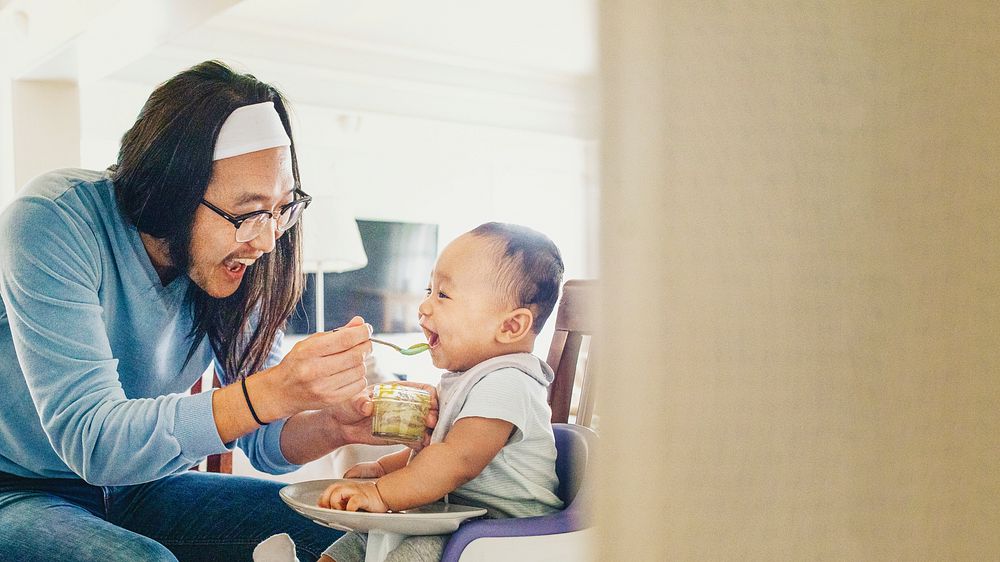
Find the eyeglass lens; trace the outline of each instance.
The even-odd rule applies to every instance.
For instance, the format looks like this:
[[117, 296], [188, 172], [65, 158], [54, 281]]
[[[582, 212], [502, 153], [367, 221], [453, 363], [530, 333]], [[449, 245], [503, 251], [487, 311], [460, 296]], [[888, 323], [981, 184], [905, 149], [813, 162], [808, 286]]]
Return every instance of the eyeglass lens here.
[[300, 217], [305, 206], [302, 204], [294, 204], [287, 208], [275, 218], [268, 214], [262, 214], [254, 216], [244, 221], [237, 230], [236, 235], [236, 241], [241, 243], [252, 240], [264, 233], [270, 230], [272, 221], [274, 221], [274, 227], [279, 236], [294, 225]]

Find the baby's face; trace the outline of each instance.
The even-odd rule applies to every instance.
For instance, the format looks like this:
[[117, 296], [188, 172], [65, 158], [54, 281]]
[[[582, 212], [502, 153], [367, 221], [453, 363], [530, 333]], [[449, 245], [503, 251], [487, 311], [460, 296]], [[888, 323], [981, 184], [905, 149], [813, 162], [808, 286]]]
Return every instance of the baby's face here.
[[502, 302], [494, 286], [499, 260], [496, 249], [488, 238], [466, 234], [449, 244], [439, 258], [432, 273], [427, 296], [419, 308], [420, 324], [427, 338], [433, 363], [436, 367], [452, 371], [465, 371], [478, 363], [505, 352], [496, 337], [508, 309]]

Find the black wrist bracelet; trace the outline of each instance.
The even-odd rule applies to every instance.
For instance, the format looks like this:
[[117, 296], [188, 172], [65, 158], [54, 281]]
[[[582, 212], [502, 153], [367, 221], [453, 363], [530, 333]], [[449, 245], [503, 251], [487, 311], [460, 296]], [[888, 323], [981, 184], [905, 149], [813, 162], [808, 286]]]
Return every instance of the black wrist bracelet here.
[[246, 384], [246, 377], [241, 377], [241, 383], [243, 394], [245, 398], [246, 403], [251, 414], [256, 423], [261, 426], [265, 426], [269, 423], [264, 422], [259, 418], [254, 409], [250, 400]]

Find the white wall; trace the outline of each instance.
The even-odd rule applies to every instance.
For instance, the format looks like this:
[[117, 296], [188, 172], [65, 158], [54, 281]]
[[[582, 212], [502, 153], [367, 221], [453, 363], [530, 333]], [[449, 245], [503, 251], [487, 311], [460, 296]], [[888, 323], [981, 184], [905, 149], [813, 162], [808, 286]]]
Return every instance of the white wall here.
[[103, 170], [116, 161], [121, 137], [131, 127], [152, 90], [150, 86], [117, 80], [107, 79], [87, 84], [80, 88], [81, 110], [81, 166], [87, 169]]
[[10, 97], [12, 117], [11, 130], [13, 144], [14, 184], [18, 189], [35, 176], [55, 168], [80, 166], [80, 109], [78, 87], [73, 81], [49, 81], [15, 80], [12, 84]]

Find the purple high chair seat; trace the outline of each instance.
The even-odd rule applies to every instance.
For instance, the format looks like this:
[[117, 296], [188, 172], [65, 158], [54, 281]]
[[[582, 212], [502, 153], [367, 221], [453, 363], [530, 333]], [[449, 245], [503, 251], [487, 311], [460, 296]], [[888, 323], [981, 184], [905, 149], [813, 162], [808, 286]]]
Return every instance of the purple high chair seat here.
[[562, 534], [580, 530], [589, 526], [590, 519], [587, 511], [592, 485], [588, 485], [586, 479], [591, 452], [597, 441], [597, 434], [585, 426], [557, 423], [552, 425], [557, 449], [556, 472], [559, 480], [558, 495], [566, 507], [562, 510], [548, 515], [526, 518], [472, 520], [462, 524], [456, 532], [452, 534], [443, 551], [442, 562], [457, 562], [465, 548], [473, 541], [481, 538], [520, 537]]

